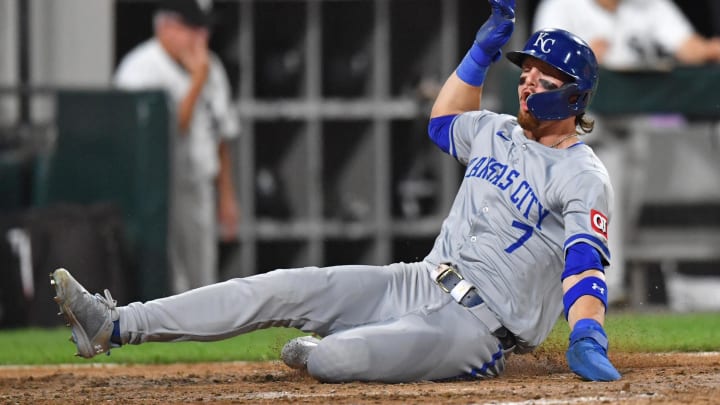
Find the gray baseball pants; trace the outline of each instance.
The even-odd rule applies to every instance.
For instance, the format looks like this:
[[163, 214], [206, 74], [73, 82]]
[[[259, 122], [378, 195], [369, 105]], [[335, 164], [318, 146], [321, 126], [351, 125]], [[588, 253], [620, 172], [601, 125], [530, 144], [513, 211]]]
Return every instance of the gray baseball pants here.
[[211, 284], [217, 281], [217, 227], [215, 190], [212, 179], [203, 180], [184, 178], [178, 174], [179, 179], [174, 179], [172, 186], [171, 212], [168, 240], [168, 246], [171, 274], [171, 284], [173, 293], [178, 293], [202, 286]]
[[431, 264], [422, 263], [398, 263], [386, 266], [362, 266], [356, 265], [320, 268], [314, 267], [280, 270], [258, 275], [230, 280], [144, 303], [137, 302], [119, 308], [121, 336], [124, 344], [138, 344], [146, 342], [195, 341], [213, 341], [272, 326], [292, 327], [324, 337], [308, 358], [308, 372], [316, 379], [327, 382], [362, 381], [401, 382], [444, 379], [468, 376], [487, 377], [498, 376], [504, 369], [505, 359], [498, 340], [469, 310], [456, 302], [430, 278]]

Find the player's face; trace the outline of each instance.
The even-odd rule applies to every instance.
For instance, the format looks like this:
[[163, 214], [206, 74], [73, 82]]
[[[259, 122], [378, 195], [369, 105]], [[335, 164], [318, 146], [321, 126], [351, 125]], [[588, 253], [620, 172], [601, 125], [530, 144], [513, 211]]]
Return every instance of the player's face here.
[[519, 104], [518, 121], [523, 128], [531, 130], [539, 127], [539, 122], [530, 112], [527, 105], [527, 101], [528, 97], [534, 94], [557, 89], [565, 83], [566, 77], [563, 73], [546, 63], [531, 57], [527, 57], [523, 63], [518, 85]]
[[166, 25], [169, 35], [167, 37], [175, 51], [179, 53], [191, 48], [199, 41], [206, 43], [208, 42], [209, 34], [209, 29], [202, 27], [198, 27], [186, 24], [180, 18], [175, 18], [169, 19]]

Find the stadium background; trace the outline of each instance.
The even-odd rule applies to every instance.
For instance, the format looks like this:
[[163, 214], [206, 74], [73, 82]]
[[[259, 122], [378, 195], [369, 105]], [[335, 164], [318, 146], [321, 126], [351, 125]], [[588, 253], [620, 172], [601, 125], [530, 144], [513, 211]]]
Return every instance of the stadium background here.
[[[244, 132], [235, 145], [236, 178], [243, 217], [238, 243], [222, 245], [221, 278], [243, 276], [275, 268], [360, 262], [376, 264], [421, 259], [429, 249], [459, 181], [461, 168], [425, 141], [426, 116], [436, 88], [460, 59], [479, 24], [488, 13], [482, 0], [216, 0], [215, 9], [219, 18], [210, 45], [222, 57], [229, 74]], [[167, 292], [164, 243], [167, 167], [165, 144], [167, 112], [158, 94], [147, 92], [126, 96], [109, 90], [110, 77], [119, 59], [134, 45], [150, 36], [154, 1], [126, 0], [0, 0], [0, 229], [5, 243], [19, 224], [38, 223], [59, 201], [94, 207], [69, 222], [110, 215], [95, 203], [110, 202], [120, 210], [121, 230], [128, 253], [115, 269], [104, 268], [88, 288], [99, 289], [121, 284], [124, 289], [118, 300], [159, 297]], [[689, 295], [704, 295], [717, 273], [717, 236], [720, 229], [719, 131], [715, 114], [700, 114], [683, 114], [682, 119], [665, 120], [646, 135], [653, 152], [635, 229], [659, 229], [675, 235], [703, 235], [704, 250], [686, 242], [672, 252], [643, 251], [640, 264], [627, 274], [642, 298], [632, 304], [669, 305], [667, 274], [681, 274]], [[676, 1], [703, 35], [720, 34], [720, 8], [712, 1]], [[508, 89], [505, 73], [516, 74], [508, 63], [500, 62], [488, 81], [485, 107], [513, 113], [505, 99]], [[14, 276], [25, 300], [46, 299], [37, 285], [56, 263], [35, 257], [47, 248], [34, 242], [32, 281]], [[83, 266], [102, 261], [82, 239], [57, 255], [58, 260], [73, 256]], [[6, 242], [2, 274], [21, 269], [27, 261], [18, 248], [23, 242]], [[537, 1], [529, 1], [519, 9], [519, 27], [509, 47], [520, 47]], [[53, 323], [37, 313], [55, 314], [51, 308], [35, 302], [18, 322]], [[7, 284], [3, 288], [3, 314], [17, 301]], [[695, 72], [711, 84], [718, 71], [712, 67]]]

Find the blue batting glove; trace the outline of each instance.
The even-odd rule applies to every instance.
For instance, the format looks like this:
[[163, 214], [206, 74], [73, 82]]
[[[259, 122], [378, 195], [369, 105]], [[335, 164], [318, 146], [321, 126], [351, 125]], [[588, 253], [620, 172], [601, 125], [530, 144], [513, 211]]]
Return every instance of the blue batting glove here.
[[566, 355], [567, 361], [570, 368], [577, 375], [587, 380], [594, 381], [615, 381], [621, 378], [620, 374], [611, 363], [607, 357], [608, 339], [600, 323], [592, 319], [582, 319], [577, 322], [569, 338], [570, 343]]
[[507, 43], [514, 29], [514, 14], [515, 0], [489, 0], [491, 8], [491, 14], [489, 18], [477, 32], [472, 46], [456, 70], [457, 75], [465, 82], [474, 86], [479, 86], [483, 84], [488, 67], [501, 57], [501, 47]]
[[471, 51], [471, 56], [479, 65], [488, 66], [493, 62], [498, 60], [501, 55], [501, 47], [505, 45], [510, 38], [514, 30], [515, 12], [515, 0], [489, 0], [492, 12], [489, 18], [476, 33], [475, 41], [475, 45]]

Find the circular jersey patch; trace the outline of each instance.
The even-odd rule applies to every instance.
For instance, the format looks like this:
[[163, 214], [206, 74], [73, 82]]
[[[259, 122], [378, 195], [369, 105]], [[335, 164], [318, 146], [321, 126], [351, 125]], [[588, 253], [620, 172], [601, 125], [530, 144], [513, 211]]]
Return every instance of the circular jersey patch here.
[[593, 230], [601, 235], [606, 239], [608, 238], [608, 220], [606, 216], [600, 212], [594, 209], [593, 208], [590, 212], [591, 227], [592, 225]]

